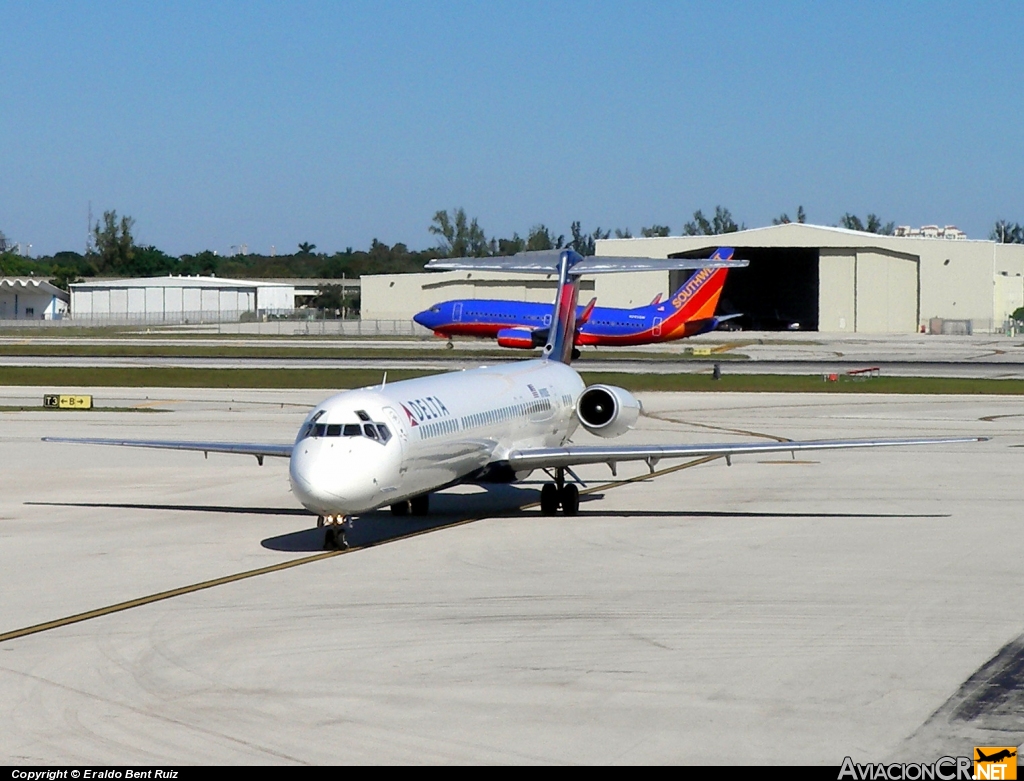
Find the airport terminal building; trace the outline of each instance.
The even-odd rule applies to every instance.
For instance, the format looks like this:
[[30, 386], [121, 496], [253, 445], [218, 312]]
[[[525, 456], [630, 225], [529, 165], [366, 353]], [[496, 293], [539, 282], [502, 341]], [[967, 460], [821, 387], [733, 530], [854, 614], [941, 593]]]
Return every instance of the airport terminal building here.
[[[750, 267], [729, 272], [718, 313], [743, 313], [743, 327], [758, 330], [807, 330], [834, 333], [911, 333], [955, 323], [962, 331], [1002, 332], [1013, 310], [1024, 305], [1024, 246], [966, 239], [958, 230], [901, 231], [907, 235], [890, 236], [817, 225], [789, 223], [716, 236], [676, 236], [660, 238], [610, 239], [596, 242], [598, 255], [662, 257], [707, 257], [720, 245], [736, 247], [736, 257], [750, 260]], [[435, 303], [456, 298], [488, 298], [553, 301], [555, 277], [484, 272], [427, 273], [362, 277], [362, 317], [370, 319], [406, 319]], [[661, 272], [637, 274], [606, 274], [583, 278], [581, 304], [596, 295], [599, 305], [629, 308], [646, 305], [658, 294], [669, 294], [682, 284], [688, 272]]]

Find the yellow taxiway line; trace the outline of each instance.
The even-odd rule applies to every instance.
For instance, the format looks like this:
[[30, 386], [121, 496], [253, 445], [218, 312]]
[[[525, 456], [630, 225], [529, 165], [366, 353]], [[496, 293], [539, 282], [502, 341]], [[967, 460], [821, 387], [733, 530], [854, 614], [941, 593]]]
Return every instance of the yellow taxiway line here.
[[[502, 516], [484, 515], [419, 530], [365, 545], [341, 550], [324, 552], [185, 586], [168, 590], [0, 634], [0, 643], [10, 640], [51, 630], [184, 595], [251, 578], [300, 566], [441, 530]], [[610, 490], [618, 487], [662, 476], [716, 460], [723, 456], [707, 456], [668, 468], [626, 479], [603, 484], [582, 490], [581, 495]], [[516, 508], [520, 510], [538, 507], [539, 502], [532, 502]]]

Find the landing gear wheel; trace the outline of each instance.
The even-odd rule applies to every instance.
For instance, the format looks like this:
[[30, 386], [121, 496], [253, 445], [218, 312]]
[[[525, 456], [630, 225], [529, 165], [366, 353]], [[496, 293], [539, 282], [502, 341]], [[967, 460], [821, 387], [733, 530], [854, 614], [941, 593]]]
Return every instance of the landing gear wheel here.
[[541, 511], [543, 515], [552, 516], [557, 513], [559, 504], [559, 492], [557, 486], [553, 483], [547, 483], [542, 487], [541, 494]]
[[429, 494], [422, 494], [411, 499], [409, 503], [410, 505], [412, 515], [417, 516], [426, 516], [429, 512]]
[[571, 357], [574, 361], [575, 360], [580, 358], [581, 354], [580, 350], [574, 347], [571, 353]]
[[341, 526], [333, 525], [327, 527], [325, 535], [324, 546], [324, 550], [344, 550], [349, 548], [344, 530]]
[[573, 516], [577, 515], [579, 506], [579, 490], [575, 484], [567, 483], [562, 489], [560, 498], [564, 516]]
[[452, 341], [450, 339], [446, 344], [446, 349], [452, 350], [454, 346]]
[[404, 516], [409, 514], [410, 510], [410, 502], [407, 500], [391, 505], [390, 509], [393, 516]]
[[325, 520], [324, 516], [320, 515], [317, 519], [317, 528], [323, 528], [325, 524]]

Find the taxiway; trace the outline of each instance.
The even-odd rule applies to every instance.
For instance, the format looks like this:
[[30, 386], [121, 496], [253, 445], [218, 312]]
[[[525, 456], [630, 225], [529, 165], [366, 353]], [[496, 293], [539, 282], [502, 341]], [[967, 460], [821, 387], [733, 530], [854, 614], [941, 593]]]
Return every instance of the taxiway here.
[[[591, 490], [577, 518], [543, 518], [534, 506], [540, 483], [495, 489], [459, 488], [440, 494], [427, 521], [375, 514], [357, 521], [351, 552], [321, 556], [315, 522], [288, 494], [286, 462], [251, 458], [42, 443], [41, 435], [290, 440], [320, 391], [82, 389], [102, 402], [160, 412], [1, 412], [0, 420], [0, 636], [50, 621], [52, 628], [0, 641], [0, 755], [9, 763], [787, 763], [934, 759], [982, 745], [1020, 744], [1024, 657], [1024, 538], [1018, 525], [1024, 418], [1018, 397], [642, 394], [647, 411], [636, 440], [703, 442], [762, 436], [799, 438], [963, 434], [993, 437], [975, 445], [821, 453], [807, 459], [737, 457], [729, 468], [721, 459], [619, 484], [603, 466], [580, 470]], [[0, 388], [0, 405], [22, 404], [45, 389]], [[620, 466], [620, 477], [641, 478], [647, 468]]]

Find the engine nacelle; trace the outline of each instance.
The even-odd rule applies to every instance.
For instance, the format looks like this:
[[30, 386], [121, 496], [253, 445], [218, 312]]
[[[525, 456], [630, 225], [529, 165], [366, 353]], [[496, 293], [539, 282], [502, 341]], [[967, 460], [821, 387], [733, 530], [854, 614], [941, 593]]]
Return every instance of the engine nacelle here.
[[585, 429], [591, 433], [605, 438], [616, 437], [633, 428], [642, 410], [641, 402], [627, 391], [619, 387], [607, 385], [594, 385], [586, 388], [578, 398], [576, 406], [576, 415]]
[[502, 347], [521, 349], [533, 349], [539, 346], [543, 346], [546, 340], [547, 330], [545, 329], [543, 335], [539, 334], [538, 331], [522, 328], [509, 328], [501, 329], [497, 334], [497, 344]]

